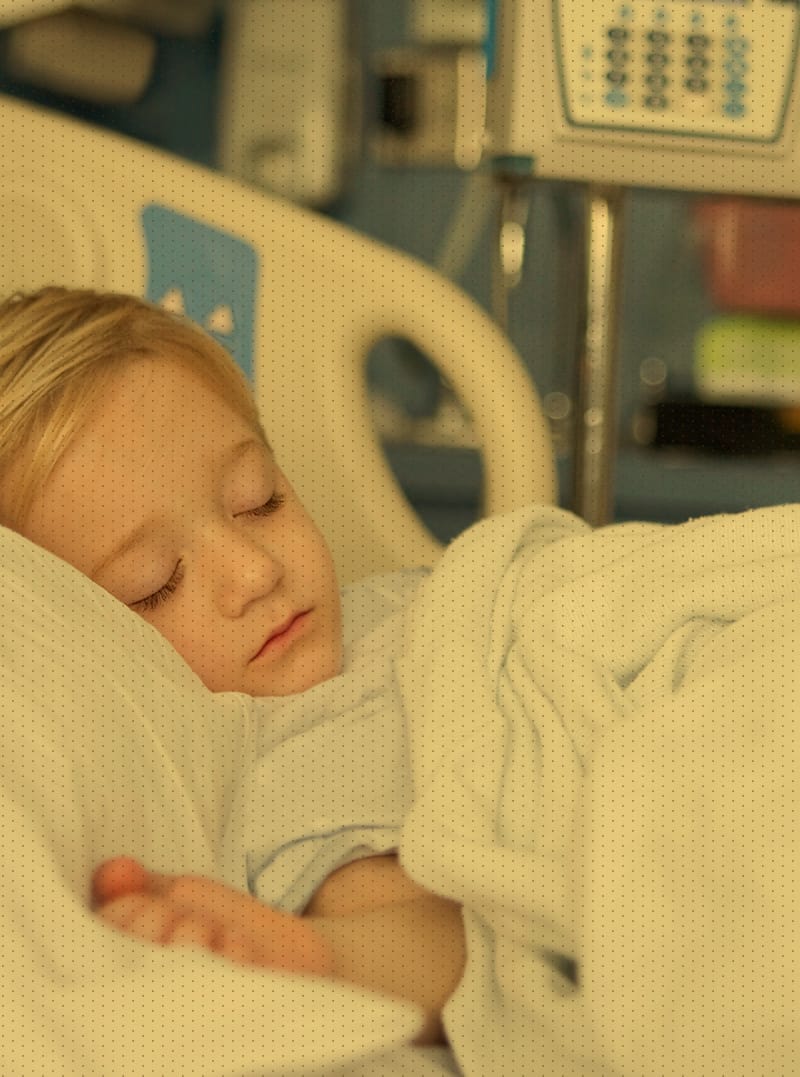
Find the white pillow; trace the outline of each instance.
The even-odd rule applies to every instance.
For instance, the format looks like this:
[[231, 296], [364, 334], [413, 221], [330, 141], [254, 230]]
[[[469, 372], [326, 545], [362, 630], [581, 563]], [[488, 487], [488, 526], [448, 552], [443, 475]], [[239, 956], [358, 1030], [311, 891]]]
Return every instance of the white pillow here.
[[4, 860], [0, 897], [0, 1000], [4, 1029], [0, 1042], [0, 1071], [11, 1074], [150, 1075], [313, 1074], [377, 1055], [410, 1040], [421, 1023], [416, 1008], [320, 979], [243, 969], [205, 952], [150, 946], [109, 929], [88, 911], [90, 870], [104, 858], [125, 852], [162, 871], [218, 874], [221, 837], [234, 784], [249, 758], [252, 703], [246, 696], [209, 693], [175, 652], [151, 627], [74, 569], [7, 529], [0, 528], [0, 822]]

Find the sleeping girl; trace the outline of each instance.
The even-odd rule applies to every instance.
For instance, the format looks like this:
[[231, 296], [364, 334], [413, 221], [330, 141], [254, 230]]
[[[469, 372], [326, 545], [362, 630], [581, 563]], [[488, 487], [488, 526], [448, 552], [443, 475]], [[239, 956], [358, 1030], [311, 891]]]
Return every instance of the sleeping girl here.
[[[74, 566], [159, 631], [212, 692], [235, 692], [274, 699], [298, 696], [343, 674], [344, 655], [341, 599], [332, 559], [324, 540], [295, 495], [266, 438], [245, 380], [226, 351], [192, 325], [140, 299], [49, 287], [36, 294], [14, 297], [0, 306], [0, 521]], [[465, 957], [460, 905], [423, 890], [401, 870], [393, 846], [375, 849], [363, 843], [339, 853], [327, 878], [291, 910], [280, 910], [209, 879], [164, 877], [123, 856], [99, 866], [92, 884], [96, 911], [109, 925], [152, 943], [201, 946], [234, 961], [331, 977], [418, 1002], [429, 1017], [419, 1043], [442, 1042], [441, 1009], [460, 980]]]

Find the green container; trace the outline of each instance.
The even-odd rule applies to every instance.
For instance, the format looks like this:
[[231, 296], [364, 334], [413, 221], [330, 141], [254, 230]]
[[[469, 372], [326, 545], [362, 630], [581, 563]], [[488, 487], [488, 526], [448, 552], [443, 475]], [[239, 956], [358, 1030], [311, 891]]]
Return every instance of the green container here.
[[713, 401], [758, 404], [800, 404], [800, 320], [778, 319], [744, 315], [719, 316], [705, 323], [696, 337], [694, 372], [696, 392], [701, 399]]

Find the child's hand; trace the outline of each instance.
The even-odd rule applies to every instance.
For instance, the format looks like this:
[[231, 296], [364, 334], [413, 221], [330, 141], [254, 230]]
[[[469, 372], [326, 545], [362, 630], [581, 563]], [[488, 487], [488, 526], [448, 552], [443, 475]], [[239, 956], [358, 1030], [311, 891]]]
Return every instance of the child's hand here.
[[161, 875], [149, 872], [133, 859], [121, 857], [103, 863], [94, 873], [92, 890], [94, 910], [104, 921], [122, 931], [144, 940], [163, 945], [195, 945], [238, 963], [293, 972], [329, 975], [333, 972], [332, 948], [308, 920], [280, 912], [262, 904], [250, 896], [203, 877]]
[[[422, 890], [405, 877], [394, 859], [362, 868], [364, 875], [342, 876], [342, 892], [329, 895], [338, 916], [298, 917], [279, 912], [240, 892], [206, 878], [152, 874], [131, 858], [120, 857], [102, 864], [93, 875], [93, 907], [105, 922], [135, 937], [161, 945], [196, 945], [236, 962], [292, 972], [319, 974], [415, 1003], [427, 1014], [415, 1044], [445, 1043], [440, 1012], [462, 977], [467, 956], [460, 905]], [[353, 886], [357, 879], [362, 883], [381, 881], [373, 896]]]

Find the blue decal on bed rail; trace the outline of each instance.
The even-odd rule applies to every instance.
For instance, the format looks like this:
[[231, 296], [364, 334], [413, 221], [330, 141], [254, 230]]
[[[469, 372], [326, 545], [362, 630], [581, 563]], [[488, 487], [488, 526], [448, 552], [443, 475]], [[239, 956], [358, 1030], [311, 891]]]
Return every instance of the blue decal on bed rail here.
[[161, 205], [151, 204], [142, 209], [142, 220], [148, 255], [147, 299], [171, 310], [182, 313], [196, 322], [230, 352], [252, 383], [253, 375], [255, 301], [258, 258], [255, 248], [240, 238]]

